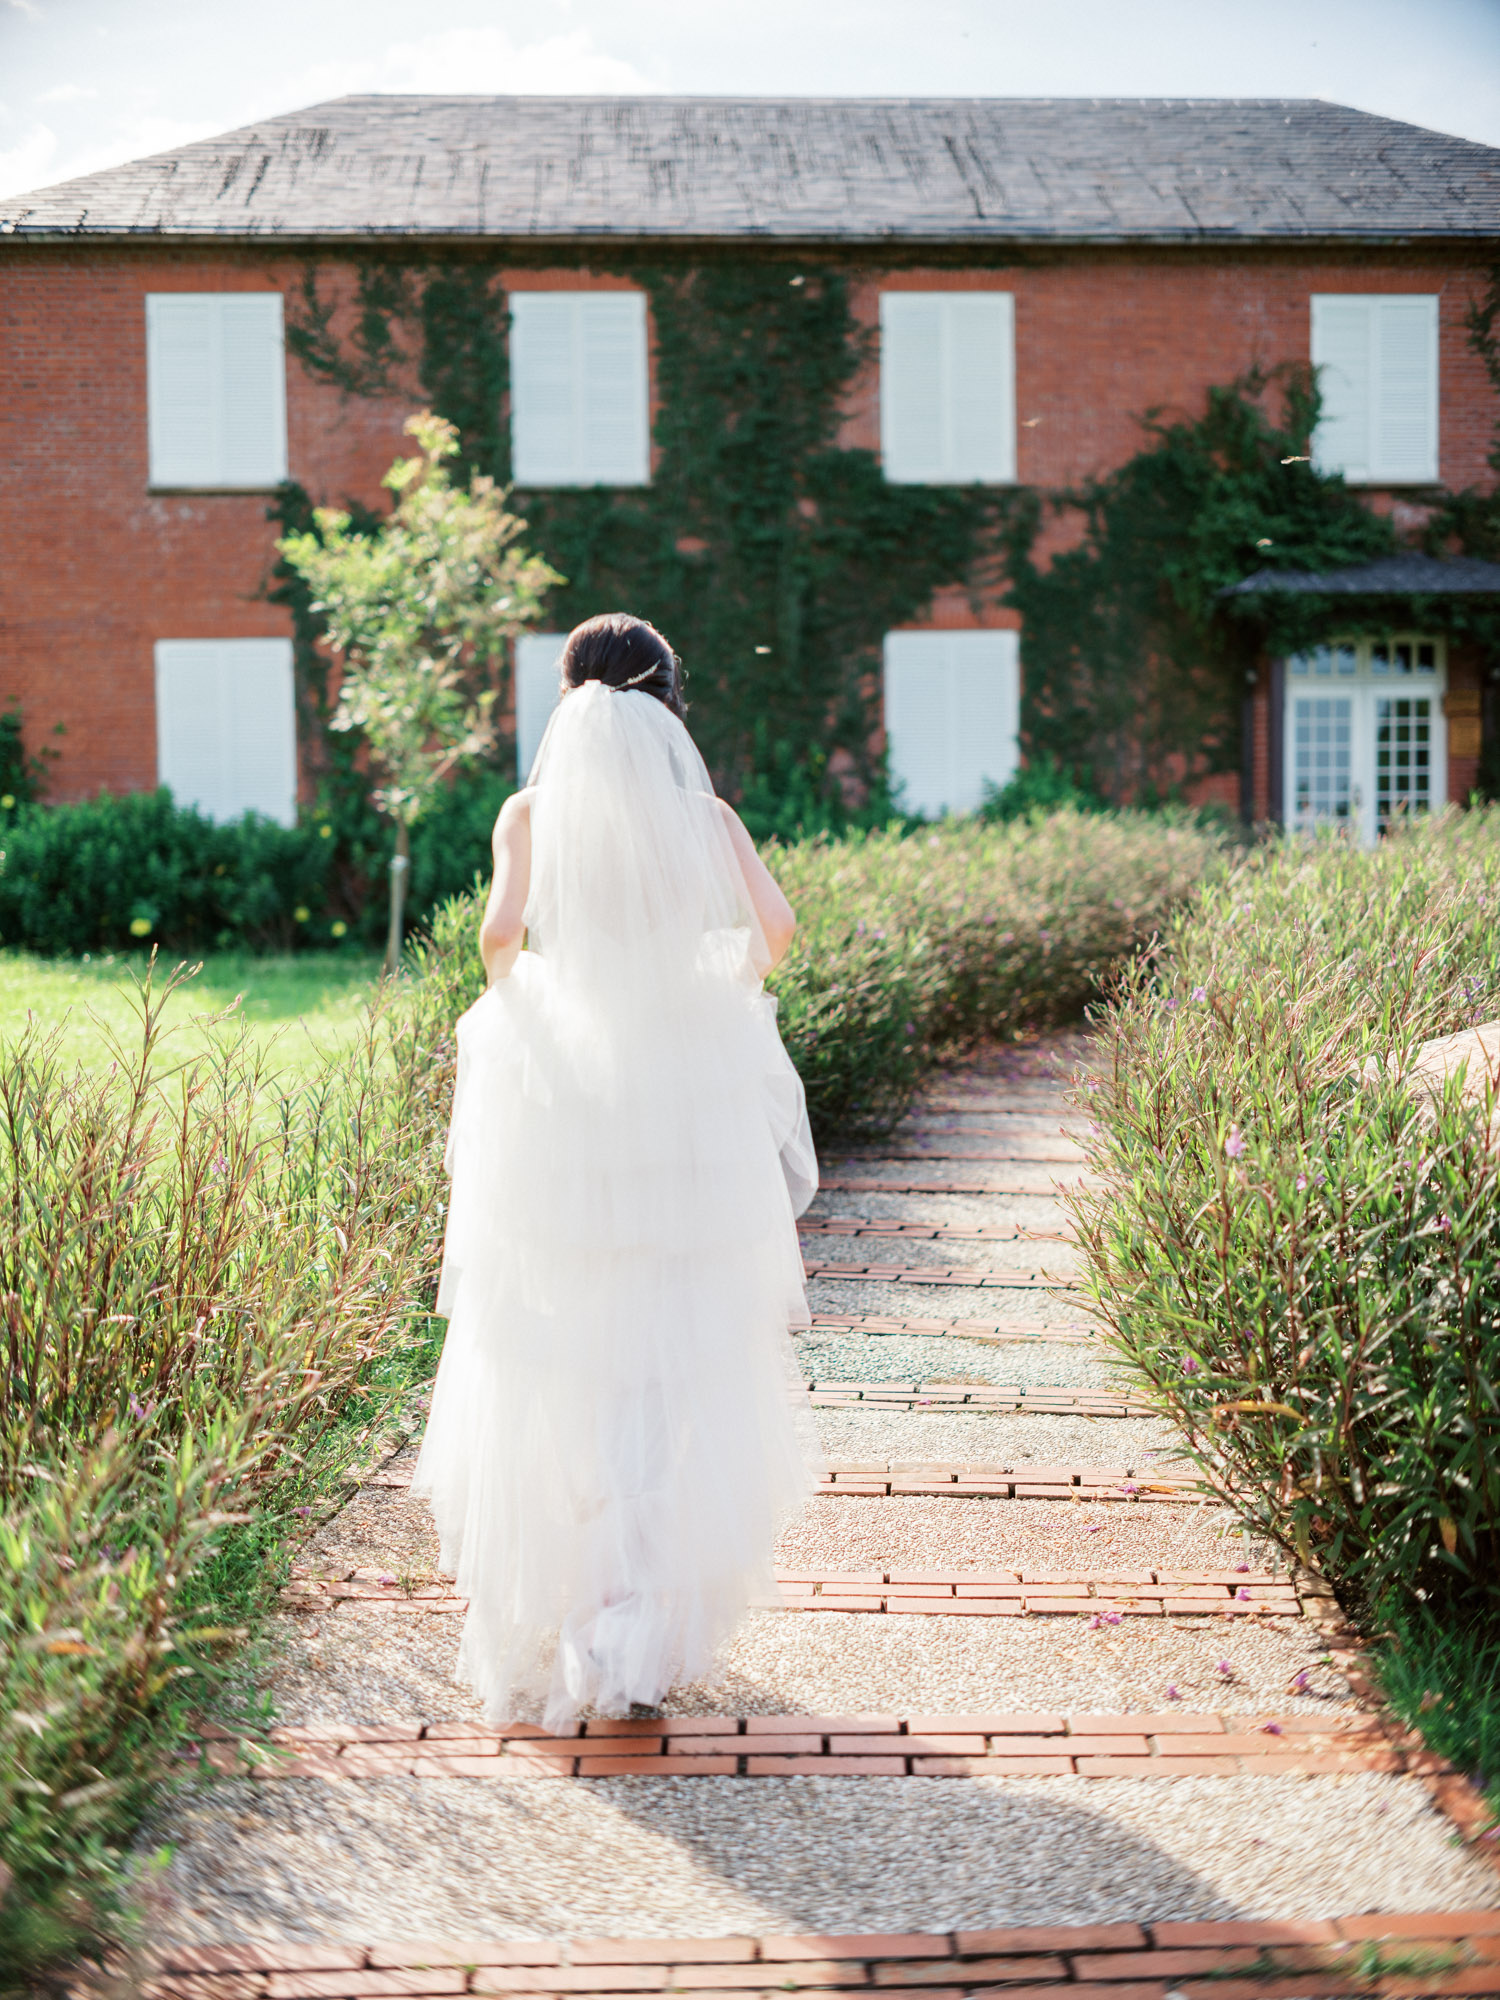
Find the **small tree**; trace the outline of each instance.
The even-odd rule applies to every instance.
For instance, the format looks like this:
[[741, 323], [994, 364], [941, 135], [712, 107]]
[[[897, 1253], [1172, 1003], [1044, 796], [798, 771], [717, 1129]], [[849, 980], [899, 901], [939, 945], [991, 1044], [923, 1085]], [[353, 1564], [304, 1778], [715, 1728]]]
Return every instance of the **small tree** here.
[[519, 543], [527, 524], [507, 510], [507, 495], [488, 476], [473, 475], [466, 488], [453, 486], [446, 462], [460, 450], [455, 426], [429, 411], [409, 418], [404, 429], [419, 444], [420, 456], [396, 460], [382, 483], [397, 496], [392, 512], [373, 535], [356, 531], [347, 511], [317, 508], [314, 529], [285, 536], [276, 546], [289, 565], [302, 576], [327, 624], [327, 645], [342, 659], [343, 679], [332, 728], [362, 731], [375, 778], [372, 803], [395, 821], [385, 971], [394, 972], [400, 957], [411, 829], [454, 768], [484, 753], [494, 742], [494, 673], [507, 641], [539, 615], [547, 590], [565, 579]]

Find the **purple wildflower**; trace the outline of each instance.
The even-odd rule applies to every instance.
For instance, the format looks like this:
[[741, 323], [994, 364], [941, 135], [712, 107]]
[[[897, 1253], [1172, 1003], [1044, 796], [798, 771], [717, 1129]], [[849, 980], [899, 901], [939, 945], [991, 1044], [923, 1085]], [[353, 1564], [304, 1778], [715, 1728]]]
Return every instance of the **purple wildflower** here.
[[1298, 1694], [1308, 1693], [1310, 1686], [1310, 1676], [1308, 1670], [1300, 1670], [1291, 1680], [1289, 1684], [1289, 1691]]
[[1232, 1158], [1238, 1158], [1242, 1156], [1245, 1150], [1246, 1142], [1237, 1125], [1232, 1125], [1224, 1146], [1225, 1153]]
[[1272, 1721], [1263, 1725], [1263, 1732], [1275, 1736], [1280, 1736], [1283, 1732], [1282, 1727], [1279, 1723]]
[[1199, 986], [1192, 989], [1191, 998], [1194, 1002], [1204, 1002], [1207, 998], [1206, 988]]
[[1250, 1569], [1250, 1564], [1243, 1562], [1235, 1565], [1236, 1573], [1249, 1573]]
[[1183, 1698], [1179, 1690], [1175, 1684], [1168, 1684], [1165, 1693], [1165, 1698], [1169, 1701], [1181, 1701]]
[[1111, 1610], [1103, 1614], [1103, 1622], [1107, 1625], [1118, 1625], [1121, 1621], [1121, 1614], [1115, 1611]]
[[1216, 1672], [1224, 1678], [1232, 1680], [1235, 1676], [1232, 1664], [1223, 1658], [1216, 1665]]
[[1187, 1354], [1182, 1357], [1181, 1367], [1184, 1374], [1190, 1376], [1199, 1372], [1201, 1366], [1193, 1355]]
[[1308, 1185], [1307, 1175], [1299, 1174], [1296, 1178], [1295, 1184], [1297, 1191], [1305, 1191]]
[[1246, 1602], [1250, 1602], [1250, 1593], [1247, 1586], [1242, 1585], [1237, 1587], [1234, 1593], [1236, 1601]]

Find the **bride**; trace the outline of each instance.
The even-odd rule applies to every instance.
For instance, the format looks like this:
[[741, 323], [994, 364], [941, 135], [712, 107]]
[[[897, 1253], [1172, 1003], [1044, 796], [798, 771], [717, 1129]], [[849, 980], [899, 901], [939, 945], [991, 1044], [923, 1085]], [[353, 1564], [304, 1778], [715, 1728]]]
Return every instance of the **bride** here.
[[584, 1707], [618, 1716], [710, 1671], [716, 1650], [751, 1602], [774, 1600], [771, 1554], [777, 1530], [811, 1492], [818, 1456], [786, 1329], [808, 1321], [795, 1221], [817, 1186], [801, 1084], [782, 1046], [761, 978], [788, 949], [795, 918], [736, 814], [719, 800], [684, 723], [679, 661], [651, 624], [613, 613], [576, 627], [561, 654], [562, 691], [525, 788], [504, 805], [494, 832], [494, 877], [479, 938], [489, 986], [458, 1023], [458, 1080], [447, 1153], [451, 1199], [437, 1309], [450, 1323], [413, 1490], [431, 1494], [446, 1570], [469, 1601], [458, 1666], [494, 1722], [535, 1718], [562, 1728]]

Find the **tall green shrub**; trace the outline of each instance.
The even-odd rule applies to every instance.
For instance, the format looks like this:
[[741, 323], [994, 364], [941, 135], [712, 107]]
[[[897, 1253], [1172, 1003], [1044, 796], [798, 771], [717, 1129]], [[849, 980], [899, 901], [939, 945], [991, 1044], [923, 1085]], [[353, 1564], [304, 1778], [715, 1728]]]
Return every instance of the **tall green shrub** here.
[[440, 1239], [441, 1147], [453, 1053], [418, 992], [371, 1012], [364, 1037], [306, 1077], [282, 1084], [243, 1031], [184, 1064], [176, 1061], [162, 1021], [171, 981], [142, 993], [140, 1035], [108, 1067], [72, 1070], [39, 1028], [8, 1049], [0, 1075], [0, 1319], [7, 1360], [0, 1378], [0, 1861], [15, 1881], [0, 1903], [0, 1967], [32, 1963], [108, 1929], [133, 1829], [151, 1789], [169, 1773], [193, 1704], [212, 1692], [216, 1657], [235, 1639], [203, 1592], [205, 1567], [252, 1511], [275, 1515], [374, 1367], [426, 1316]]
[[1500, 1602], [1500, 1165], [1488, 1129], [1494, 1101], [1464, 1102], [1455, 1083], [1433, 1101], [1408, 1076], [1418, 1045], [1500, 1013], [1500, 813], [1490, 808], [1403, 829], [1366, 854], [1337, 839], [1284, 842], [1247, 860], [1171, 921], [1155, 961], [1127, 969], [1101, 1022], [1105, 1061], [1088, 1094], [1099, 1129], [1094, 1161], [1101, 1184], [1075, 1198], [1092, 1291], [1116, 1346], [1134, 1365], [1210, 1480], [1259, 1528], [1305, 1561], [1315, 1558], [1350, 1597]]
[[[1143, 947], [1219, 862], [1220, 840], [1186, 820], [1070, 810], [1001, 825], [958, 819], [917, 831], [857, 832], [762, 850], [798, 914], [792, 949], [767, 983], [778, 1004], [782, 1036], [805, 1085], [813, 1128], [821, 1143], [889, 1132], [937, 1056], [978, 1036], [1000, 1037], [1077, 1016], [1125, 958]], [[482, 900], [478, 894], [450, 902], [434, 923], [434, 946], [419, 959], [429, 978], [442, 977], [456, 1008], [479, 992], [483, 977], [474, 943]]]

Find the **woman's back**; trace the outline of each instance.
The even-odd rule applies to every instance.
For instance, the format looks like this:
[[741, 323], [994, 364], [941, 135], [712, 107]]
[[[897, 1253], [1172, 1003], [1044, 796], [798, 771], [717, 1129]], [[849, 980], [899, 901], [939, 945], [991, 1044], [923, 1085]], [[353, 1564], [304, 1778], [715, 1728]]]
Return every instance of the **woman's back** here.
[[763, 885], [753, 894], [735, 833], [679, 716], [648, 694], [591, 680], [564, 695], [497, 853], [496, 889], [486, 921], [487, 959], [503, 969], [459, 1025], [460, 1071], [449, 1151], [453, 1190], [438, 1307], [451, 1321], [417, 1482], [432, 1493], [448, 1564], [471, 1599], [461, 1665], [499, 1721], [539, 1712], [554, 1726], [585, 1705], [653, 1701], [673, 1680], [702, 1673], [744, 1605], [768, 1589], [774, 1528], [807, 1492], [815, 1450], [785, 1331], [807, 1317], [794, 1217], [813, 1192], [816, 1171], [799, 1083], [781, 1045], [759, 975], [771, 953], [756, 901], [777, 917]]

